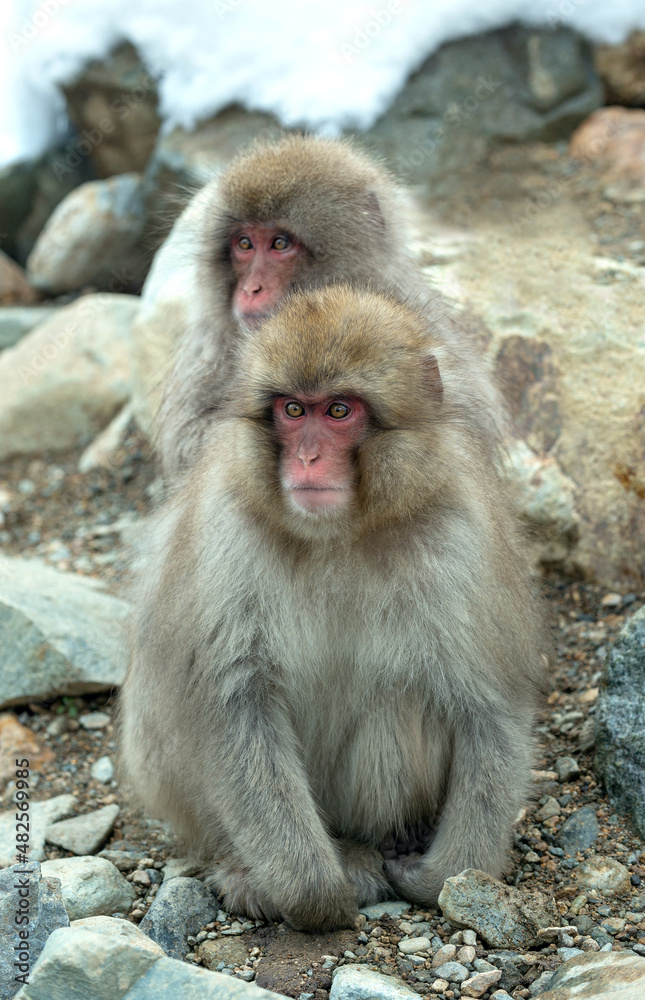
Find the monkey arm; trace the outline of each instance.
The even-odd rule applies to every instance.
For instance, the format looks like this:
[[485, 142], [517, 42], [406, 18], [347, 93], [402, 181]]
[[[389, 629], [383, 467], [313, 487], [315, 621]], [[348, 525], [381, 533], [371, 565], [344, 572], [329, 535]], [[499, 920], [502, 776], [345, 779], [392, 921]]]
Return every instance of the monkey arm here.
[[410, 864], [403, 859], [385, 862], [385, 871], [393, 887], [405, 898], [425, 904], [435, 904], [445, 879], [469, 868], [481, 869], [496, 877], [503, 872], [510, 843], [511, 831], [529, 782], [531, 751], [529, 725], [519, 721], [503, 709], [493, 707], [489, 704], [457, 721], [454, 730], [454, 747], [447, 794], [430, 848], [421, 859]]
[[[267, 666], [232, 671], [223, 681], [212, 754], [212, 773], [217, 786], [210, 800], [216, 805], [218, 822], [222, 825], [239, 859], [250, 894], [269, 903], [296, 928], [310, 930], [353, 925], [356, 913], [356, 893], [345, 873], [335, 847], [322, 822], [311, 793], [283, 696], [270, 679], [273, 671]], [[260, 902], [260, 910], [268, 908]]]

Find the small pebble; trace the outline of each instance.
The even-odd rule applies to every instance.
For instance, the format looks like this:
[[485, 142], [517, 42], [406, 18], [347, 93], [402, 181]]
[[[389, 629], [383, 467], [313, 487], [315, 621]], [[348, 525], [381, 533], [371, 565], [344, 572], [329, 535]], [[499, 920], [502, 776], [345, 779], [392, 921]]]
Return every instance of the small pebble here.
[[[432, 963], [433, 967], [437, 967], [444, 964], [444, 963], [453, 961], [456, 957], [457, 953], [457, 947], [453, 944], [443, 945], [433, 956]], [[400, 947], [403, 942], [401, 942]]]
[[460, 983], [467, 979], [470, 975], [469, 971], [461, 964], [454, 961], [451, 961], [443, 964], [434, 970], [441, 979], [446, 979], [450, 982]]
[[98, 730], [105, 729], [111, 722], [111, 718], [107, 713], [101, 712], [89, 712], [79, 717], [79, 722], [81, 726], [87, 730]]
[[90, 771], [91, 775], [94, 779], [106, 784], [110, 782], [114, 776], [114, 766], [109, 756], [103, 756], [96, 761], [91, 767]]
[[[243, 969], [236, 974], [238, 978], [246, 982], [250, 982], [254, 981], [255, 977], [255, 972], [251, 969]], [[303, 994], [309, 997], [313, 996], [313, 994]]]
[[580, 770], [578, 763], [573, 757], [561, 757], [556, 760], [555, 764], [555, 768], [559, 781], [563, 783], [571, 780], [579, 776]]

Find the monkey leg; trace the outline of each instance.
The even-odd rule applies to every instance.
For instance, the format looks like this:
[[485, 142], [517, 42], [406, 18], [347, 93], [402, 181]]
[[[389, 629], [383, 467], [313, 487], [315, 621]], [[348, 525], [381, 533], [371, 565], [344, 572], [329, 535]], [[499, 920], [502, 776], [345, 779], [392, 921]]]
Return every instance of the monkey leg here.
[[453, 755], [447, 794], [429, 849], [421, 856], [399, 857], [384, 861], [384, 870], [393, 889], [406, 899], [428, 905], [435, 905], [445, 879], [469, 868], [477, 868], [497, 877], [504, 870], [513, 824], [528, 784], [530, 761], [530, 742], [524, 727], [498, 713], [497, 718], [464, 719], [455, 727]]
[[383, 870], [383, 857], [379, 851], [366, 845], [346, 840], [337, 841], [340, 850], [344, 867], [349, 878], [356, 887], [358, 906], [364, 906], [394, 898], [392, 889]]
[[221, 874], [227, 906], [242, 908], [249, 913], [279, 914], [297, 929], [316, 930], [353, 926], [357, 915], [356, 891], [343, 869], [341, 858], [322, 822], [310, 790], [286, 707], [286, 699], [266, 679], [268, 668], [258, 672], [241, 670], [225, 682], [225, 696], [220, 702], [209, 770], [212, 777], [211, 807], [232, 846], [232, 854], [239, 860], [233, 875]]

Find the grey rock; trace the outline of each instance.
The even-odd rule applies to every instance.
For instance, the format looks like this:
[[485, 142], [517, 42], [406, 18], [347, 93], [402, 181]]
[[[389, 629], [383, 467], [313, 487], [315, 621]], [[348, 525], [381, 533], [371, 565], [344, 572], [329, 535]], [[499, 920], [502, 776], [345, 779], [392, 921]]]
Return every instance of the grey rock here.
[[116, 294], [87, 294], [56, 310], [52, 316], [23, 337], [15, 346], [0, 352], [0, 461], [16, 455], [40, 454], [46, 450], [61, 451], [86, 445], [104, 428], [127, 402], [131, 394], [131, 326], [140, 305], [136, 296]]
[[625, 951], [618, 953], [599, 953], [585, 954], [562, 965], [554, 974], [549, 985], [549, 990], [541, 995], [544, 1000], [567, 1000], [576, 997], [586, 1000], [636, 1000], [645, 994], [645, 959], [639, 957], [630, 952]]
[[95, 761], [92, 765], [90, 769], [91, 776], [102, 783], [107, 784], [111, 782], [114, 776], [114, 766], [110, 756], [104, 756]]
[[253, 983], [246, 983], [232, 975], [228, 976], [193, 967], [186, 963], [167, 958], [160, 958], [138, 981], [124, 996], [120, 995], [118, 1000], [178, 1000], [256, 1000], [260, 997], [264, 1000], [284, 1000], [280, 995], [266, 990], [260, 990]]
[[[0, 871], [0, 996], [5, 1000], [12, 998], [21, 986], [14, 977], [30, 972], [43, 949], [48, 936], [58, 928], [69, 926], [69, 920], [62, 899], [60, 883], [57, 879], [42, 877], [40, 866], [37, 862], [30, 862], [26, 865], [15, 865]], [[27, 919], [20, 915], [21, 923], [16, 923], [16, 912], [20, 913], [21, 901], [29, 905], [22, 910]], [[16, 948], [27, 941], [28, 950], [22, 955]], [[15, 967], [15, 962], [23, 963], [25, 968]]]
[[188, 949], [186, 940], [189, 935], [194, 934], [204, 925], [215, 919], [218, 908], [217, 899], [210, 889], [197, 879], [184, 877], [176, 877], [163, 883], [147, 913], [141, 922], [140, 928], [162, 947], [168, 956], [183, 960]]
[[630, 887], [630, 874], [628, 869], [619, 862], [611, 858], [593, 855], [577, 867], [573, 873], [573, 877], [580, 891], [596, 889], [604, 896], [609, 897], [629, 891]]
[[[70, 794], [64, 794], [44, 801], [31, 803], [30, 810], [30, 848], [29, 857], [30, 861], [43, 861], [45, 856], [44, 852], [46, 831], [52, 822], [69, 814], [76, 805], [76, 798]], [[16, 859], [16, 831], [15, 806], [8, 811], [0, 814], [0, 868], [12, 865]], [[1, 604], [0, 606], [0, 621], [1, 619]]]
[[[16, 162], [0, 170], [0, 246], [23, 264], [38, 234], [56, 206], [70, 191], [94, 175], [89, 162], [76, 154], [73, 161], [63, 162], [72, 148], [74, 138], [70, 135], [65, 142], [42, 156]], [[56, 170], [55, 165], [57, 160], [62, 163], [62, 170]]]
[[577, 777], [580, 773], [580, 769], [576, 760], [571, 757], [561, 757], [556, 760], [554, 766], [560, 782], [565, 782]]
[[3, 671], [0, 683], [0, 707], [59, 696], [106, 690], [121, 683], [125, 675], [127, 657], [122, 627], [128, 611], [125, 602], [108, 594], [98, 581], [61, 572], [32, 561], [0, 557], [0, 643], [3, 653]]
[[380, 1000], [412, 1000], [418, 995], [397, 977], [384, 975], [358, 965], [341, 966], [334, 972], [332, 986], [330, 992], [329, 1000], [372, 1000], [376, 998]]
[[440, 966], [447, 962], [452, 961], [456, 958], [457, 952], [457, 947], [452, 944], [447, 944], [439, 948], [435, 953], [432, 960], [433, 967]]
[[162, 960], [162, 951], [127, 921], [110, 917], [110, 924], [101, 923], [95, 924], [83, 921], [70, 927], [53, 931], [48, 939], [37, 963], [32, 968], [29, 985], [22, 988], [17, 996], [22, 1000], [111, 1000], [122, 1000], [129, 987], [139, 979], [154, 962]]
[[394, 918], [400, 917], [410, 909], [411, 904], [404, 901], [389, 901], [359, 908], [359, 912], [365, 915], [368, 921], [377, 920], [384, 915], [388, 915]]
[[33, 306], [2, 306], [0, 310], [0, 350], [12, 346], [25, 335], [45, 320], [51, 318], [56, 308]]
[[501, 974], [499, 969], [492, 969], [489, 971], [479, 972], [465, 980], [461, 983], [462, 996], [467, 997], [480, 997], [499, 981]]
[[595, 754], [595, 768], [605, 785], [611, 802], [616, 809], [629, 815], [639, 836], [645, 837], [645, 608], [642, 608], [629, 618], [609, 653], [596, 707]]
[[429, 951], [431, 947], [430, 939], [426, 937], [416, 937], [399, 941], [399, 949], [404, 955], [421, 954]]
[[517, 968], [517, 964], [510, 959], [500, 955], [494, 956], [489, 953], [489, 958], [494, 965], [501, 970], [501, 976], [499, 980], [499, 987], [509, 992], [511, 992], [522, 983], [522, 976]]
[[580, 956], [584, 954], [583, 950], [573, 947], [561, 947], [556, 950], [564, 963], [572, 959]]
[[200, 943], [197, 951], [202, 960], [205, 967], [212, 970], [216, 970], [218, 963], [223, 962], [227, 965], [244, 966], [248, 956], [248, 950], [244, 941], [239, 938], [232, 938], [228, 937], [211, 940], [206, 940]]
[[531, 997], [536, 997], [545, 993], [549, 988], [553, 978], [554, 974], [552, 971], [545, 971], [540, 974], [540, 976], [531, 983], [528, 988]]
[[564, 852], [568, 856], [573, 856], [579, 851], [583, 851], [592, 846], [599, 834], [599, 827], [594, 806], [585, 806], [571, 814], [562, 825], [556, 837], [556, 843]]
[[419, 182], [441, 178], [483, 157], [492, 145], [507, 141], [523, 142], [567, 138], [572, 128], [603, 103], [603, 89], [593, 69], [588, 46], [568, 28], [560, 27], [551, 31], [515, 26], [448, 43], [440, 48], [409, 80], [387, 112], [362, 139], [389, 160], [406, 181]]
[[55, 823], [48, 827], [46, 834], [46, 840], [51, 843], [75, 854], [81, 856], [91, 855], [95, 853], [107, 838], [114, 824], [119, 813], [119, 808], [118, 804], [112, 804], [95, 811]]
[[450, 961], [432, 970], [437, 976], [450, 982], [456, 982], [460, 983], [469, 978], [471, 974], [467, 968], [460, 963], [454, 961]]
[[74, 920], [98, 915], [107, 915], [117, 912], [128, 912], [136, 896], [134, 888], [112, 864], [104, 858], [92, 857], [77, 857], [46, 861], [41, 865], [43, 876], [60, 878], [63, 900], [70, 920]]
[[89, 284], [102, 290], [119, 292], [139, 290], [145, 276], [144, 262], [146, 258], [141, 242], [145, 222], [141, 174], [132, 172], [83, 184], [68, 194], [55, 209], [43, 228], [27, 261], [27, 276], [34, 287], [55, 294], [78, 290]]
[[539, 929], [557, 924], [559, 914], [553, 901], [535, 891], [522, 891], [502, 883], [483, 872], [473, 869], [469, 869], [446, 880], [439, 897], [439, 905], [445, 917], [452, 923], [470, 927], [493, 948], [529, 948], [537, 942]]
[[111, 719], [110, 715], [104, 712], [95, 711], [84, 714], [80, 716], [78, 721], [83, 728], [87, 730], [101, 730], [106, 728], [111, 724]]

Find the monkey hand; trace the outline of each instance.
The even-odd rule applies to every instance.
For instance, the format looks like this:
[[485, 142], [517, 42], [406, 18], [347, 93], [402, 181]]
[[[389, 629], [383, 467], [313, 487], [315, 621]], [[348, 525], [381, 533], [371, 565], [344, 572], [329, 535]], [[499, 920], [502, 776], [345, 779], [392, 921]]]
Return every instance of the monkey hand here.
[[294, 929], [304, 931], [327, 931], [344, 928], [353, 928], [358, 917], [356, 890], [351, 883], [344, 879], [340, 884], [323, 881], [319, 881], [316, 892], [306, 892], [299, 901], [287, 902], [281, 909], [282, 916]]

